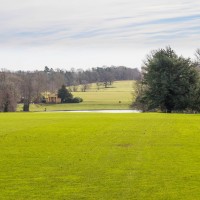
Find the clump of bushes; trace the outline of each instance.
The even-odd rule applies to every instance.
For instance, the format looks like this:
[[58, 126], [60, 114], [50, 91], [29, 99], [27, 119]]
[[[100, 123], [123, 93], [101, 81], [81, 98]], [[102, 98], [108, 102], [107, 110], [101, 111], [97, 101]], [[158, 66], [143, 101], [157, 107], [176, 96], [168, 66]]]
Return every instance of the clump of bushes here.
[[73, 98], [71, 103], [79, 103], [83, 102], [83, 99], [79, 97], [75, 97]]
[[75, 97], [73, 98], [69, 98], [62, 102], [65, 103], [79, 103], [83, 102], [83, 99], [79, 97]]

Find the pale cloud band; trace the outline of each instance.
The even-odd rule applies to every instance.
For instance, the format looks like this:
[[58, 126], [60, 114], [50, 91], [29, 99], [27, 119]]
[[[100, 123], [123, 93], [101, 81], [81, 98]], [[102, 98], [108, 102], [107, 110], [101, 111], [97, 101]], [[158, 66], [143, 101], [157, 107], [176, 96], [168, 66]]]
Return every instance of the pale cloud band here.
[[[41, 1], [37, 0], [0, 0], [1, 5], [0, 10], [0, 52], [4, 58], [10, 55], [21, 55], [20, 62], [14, 58], [15, 64], [25, 65], [26, 63], [30, 66], [28, 61], [21, 62], [23, 49], [30, 49], [30, 54], [26, 51], [27, 57], [33, 62], [33, 49], [43, 52], [44, 50], [48, 52], [50, 58], [51, 54], [55, 50], [60, 53], [60, 57], [53, 60], [51, 59], [52, 65], [57, 65], [63, 62], [63, 65], [69, 63], [73, 65], [93, 67], [91, 65], [100, 65], [104, 56], [105, 62], [116, 64], [123, 64], [134, 65], [139, 65], [141, 58], [142, 52], [146, 53], [153, 48], [162, 47], [166, 45], [171, 45], [176, 48], [191, 54], [191, 50], [198, 48], [198, 41], [200, 41], [200, 1], [193, 2], [185, 0], [175, 0], [163, 1], [153, 0], [149, 1], [145, 0], [75, 0], [71, 1], [67, 0], [45, 0]], [[47, 61], [48, 56], [40, 57], [41, 53], [37, 58], [33, 65], [41, 65], [45, 64], [44, 57]], [[83, 53], [89, 59], [84, 59], [77, 61], [77, 57], [82, 57], [80, 52], [84, 51], [89, 54]], [[14, 63], [2, 59], [1, 65], [14, 65]], [[133, 57], [131, 53], [136, 55], [140, 51], [140, 55]], [[117, 58], [120, 53], [121, 59]], [[71, 53], [66, 53], [71, 49]], [[56, 59], [60, 59], [59, 63]]]

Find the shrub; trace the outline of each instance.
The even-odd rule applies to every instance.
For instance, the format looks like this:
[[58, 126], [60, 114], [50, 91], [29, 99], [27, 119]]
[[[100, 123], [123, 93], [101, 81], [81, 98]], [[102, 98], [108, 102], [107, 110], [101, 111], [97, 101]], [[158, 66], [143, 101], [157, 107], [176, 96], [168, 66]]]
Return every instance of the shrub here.
[[83, 102], [83, 99], [79, 97], [75, 97], [72, 99], [72, 103], [78, 103]]

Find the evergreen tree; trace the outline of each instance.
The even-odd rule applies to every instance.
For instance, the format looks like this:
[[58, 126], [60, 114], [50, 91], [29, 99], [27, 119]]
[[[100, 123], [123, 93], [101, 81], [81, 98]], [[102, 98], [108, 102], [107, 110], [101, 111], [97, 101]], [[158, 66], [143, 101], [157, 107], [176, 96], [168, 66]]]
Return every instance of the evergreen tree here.
[[73, 97], [73, 96], [67, 89], [65, 85], [61, 85], [63, 86], [58, 90], [58, 97], [61, 98], [61, 103], [68, 103], [72, 101]]
[[175, 52], [169, 47], [165, 49], [160, 49], [156, 51], [153, 51], [151, 55], [147, 57], [143, 71], [143, 78], [142, 82], [144, 91], [135, 99], [144, 105], [145, 103], [148, 110], [159, 109], [163, 112], [181, 111], [187, 109], [191, 108], [191, 105], [194, 100], [194, 96], [199, 95], [195, 92], [198, 91], [199, 78], [198, 73], [190, 59], [186, 59], [182, 57], [177, 56]]

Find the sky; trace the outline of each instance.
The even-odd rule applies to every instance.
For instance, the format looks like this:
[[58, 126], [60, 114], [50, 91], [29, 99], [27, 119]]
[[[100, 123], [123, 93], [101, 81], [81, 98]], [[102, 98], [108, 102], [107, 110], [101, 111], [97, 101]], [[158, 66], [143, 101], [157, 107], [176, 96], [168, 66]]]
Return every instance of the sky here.
[[0, 69], [19, 70], [42, 70], [46, 66], [56, 69], [57, 68], [68, 70], [72, 68], [78, 69], [79, 68], [86, 69], [94, 67], [109, 66], [125, 66], [133, 68], [140, 68], [146, 56], [152, 50], [170, 46], [175, 50], [177, 54], [193, 58], [196, 49], [200, 47], [200, 1], [182, 0], [81, 0], [0, 0]]

